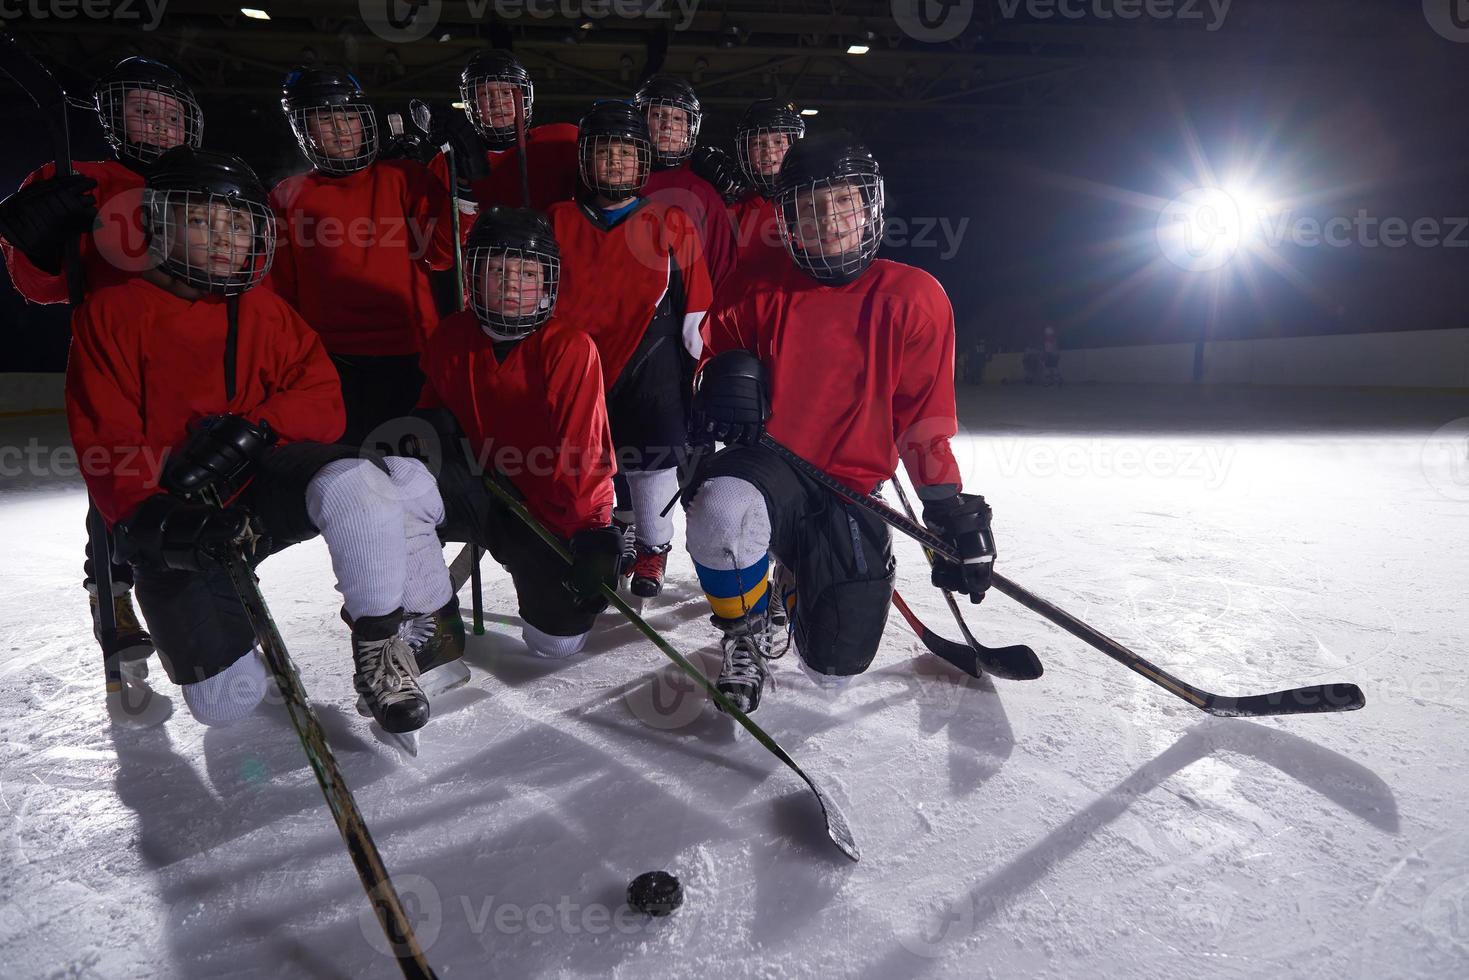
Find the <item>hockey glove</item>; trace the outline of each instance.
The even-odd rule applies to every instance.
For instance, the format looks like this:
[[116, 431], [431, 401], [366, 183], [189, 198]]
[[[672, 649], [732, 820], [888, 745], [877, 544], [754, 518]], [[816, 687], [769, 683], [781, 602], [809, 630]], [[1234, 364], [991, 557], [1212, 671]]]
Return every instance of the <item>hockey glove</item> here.
[[578, 607], [587, 612], [599, 612], [607, 606], [607, 600], [600, 589], [602, 585], [615, 590], [618, 584], [619, 564], [623, 547], [623, 534], [614, 527], [582, 529], [574, 534], [569, 541], [572, 563], [563, 581], [566, 588], [571, 592]]
[[207, 488], [216, 488], [221, 499], [226, 499], [242, 486], [278, 439], [263, 419], [257, 426], [239, 415], [221, 414], [200, 419], [190, 425], [188, 438], [182, 448], [172, 453], [163, 475], [163, 488], [186, 499], [196, 499]]
[[388, 138], [377, 155], [378, 160], [411, 160], [426, 165], [437, 154], [437, 147], [433, 146], [422, 136], [411, 133], [404, 133]]
[[691, 156], [690, 166], [694, 173], [709, 182], [721, 196], [726, 204], [734, 204], [750, 189], [738, 164], [727, 152], [717, 146], [707, 144], [696, 147]]
[[935, 554], [931, 580], [935, 586], [946, 591], [967, 594], [973, 604], [981, 602], [991, 583], [996, 552], [991, 527], [991, 510], [982, 496], [955, 492], [952, 496], [924, 502], [923, 521], [930, 529], [950, 542], [964, 562], [956, 563]]
[[147, 498], [131, 518], [116, 525], [119, 556], [130, 562], [176, 570], [207, 571], [223, 566], [234, 548], [248, 542], [253, 549], [255, 540], [251, 532], [247, 513], [235, 508], [220, 508], [188, 503], [164, 494]]
[[97, 185], [94, 179], [77, 173], [35, 182], [0, 202], [0, 236], [21, 252], [39, 269], [52, 275], [61, 273], [66, 242], [93, 229], [97, 214], [96, 202], [91, 192]]
[[485, 144], [463, 111], [453, 109], [445, 104], [431, 108], [429, 142], [436, 151], [447, 144], [453, 153], [457, 179], [461, 184], [466, 185], [488, 177], [490, 172]]
[[690, 442], [694, 445], [708, 445], [712, 440], [729, 444], [753, 445], [758, 443], [771, 410], [765, 368], [757, 357], [748, 351], [737, 349], [717, 354], [707, 362], [695, 381], [690, 420]]

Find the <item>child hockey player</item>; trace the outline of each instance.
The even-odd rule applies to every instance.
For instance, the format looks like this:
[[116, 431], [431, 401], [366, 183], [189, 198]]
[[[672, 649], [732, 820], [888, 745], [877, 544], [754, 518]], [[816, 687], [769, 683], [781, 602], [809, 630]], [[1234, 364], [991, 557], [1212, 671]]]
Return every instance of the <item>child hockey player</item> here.
[[525, 68], [509, 51], [488, 48], [472, 57], [461, 74], [460, 94], [467, 116], [486, 147], [489, 173], [472, 182], [474, 197], [482, 209], [494, 206], [524, 206], [515, 111], [519, 99], [525, 136], [531, 208], [543, 212], [556, 202], [575, 198], [578, 189], [577, 126], [564, 122], [531, 127], [535, 83]]
[[717, 686], [747, 712], [757, 707], [769, 668], [767, 567], [771, 553], [795, 576], [793, 636], [804, 671], [824, 687], [839, 687], [872, 663], [886, 621], [894, 570], [889, 531], [877, 518], [843, 503], [758, 442], [761, 429], [847, 485], [867, 494], [892, 477], [900, 457], [917, 488], [929, 526], [955, 543], [966, 564], [937, 563], [934, 583], [979, 601], [989, 584], [994, 552], [984, 498], [960, 492], [960, 476], [948, 442], [957, 429], [953, 380], [954, 325], [951, 307], [940, 285], [921, 270], [875, 257], [881, 242], [884, 208], [882, 177], [869, 151], [846, 135], [796, 142], [782, 165], [777, 192], [778, 219], [789, 261], [711, 315], [694, 408], [695, 433], [734, 445], [698, 466], [687, 505], [688, 547], [723, 637], [724, 660]]
[[[263, 188], [247, 165], [231, 155], [178, 147], [151, 168], [142, 203], [145, 232], [157, 268], [93, 294], [77, 312], [66, 386], [69, 428], [80, 458], [95, 460], [84, 469], [89, 491], [117, 538], [119, 555], [135, 564], [138, 599], [165, 666], [195, 718], [209, 725], [228, 724], [252, 712], [266, 691], [266, 675], [249, 622], [222, 566], [227, 552], [253, 541], [255, 559], [320, 533], [325, 539], [352, 627], [355, 688], [374, 717], [389, 732], [409, 732], [425, 724], [430, 710], [419, 676], [435, 668], [462, 669], [450, 626], [459, 617], [435, 529], [443, 505], [423, 464], [408, 459], [370, 460], [331, 442], [345, 419], [335, 374], [316, 335], [280, 297], [255, 287], [268, 273], [277, 234]], [[406, 616], [431, 638], [416, 653], [399, 633]]]

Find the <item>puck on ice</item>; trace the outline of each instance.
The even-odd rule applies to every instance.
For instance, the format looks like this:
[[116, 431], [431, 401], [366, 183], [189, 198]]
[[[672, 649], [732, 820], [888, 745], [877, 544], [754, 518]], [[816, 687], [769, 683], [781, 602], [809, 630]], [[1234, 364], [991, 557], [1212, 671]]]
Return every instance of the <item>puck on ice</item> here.
[[657, 917], [669, 915], [682, 904], [683, 896], [682, 886], [676, 876], [664, 871], [650, 871], [639, 875], [628, 885], [627, 898], [629, 906], [646, 914]]

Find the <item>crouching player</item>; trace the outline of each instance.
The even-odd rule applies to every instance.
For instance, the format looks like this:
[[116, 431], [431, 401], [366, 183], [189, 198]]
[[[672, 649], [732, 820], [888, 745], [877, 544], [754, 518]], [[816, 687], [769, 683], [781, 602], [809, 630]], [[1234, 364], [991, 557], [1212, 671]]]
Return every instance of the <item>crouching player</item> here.
[[758, 443], [762, 430], [850, 487], [869, 494], [893, 476], [900, 456], [919, 493], [928, 525], [955, 543], [966, 564], [938, 563], [934, 583], [979, 601], [989, 584], [994, 553], [984, 498], [959, 492], [960, 476], [948, 442], [957, 429], [953, 380], [954, 316], [941, 286], [924, 271], [875, 257], [881, 241], [884, 212], [882, 175], [869, 151], [846, 135], [795, 141], [781, 166], [776, 195], [778, 227], [792, 263], [745, 282], [740, 295], [710, 315], [706, 352], [694, 401], [694, 434], [735, 444], [698, 466], [687, 505], [687, 545], [724, 637], [719, 688], [747, 712], [758, 706], [769, 659], [767, 566], [772, 553], [794, 576], [793, 637], [804, 671], [822, 687], [839, 687], [868, 668], [878, 648], [892, 592], [894, 565], [888, 528], [867, 512], [846, 504]]
[[[266, 691], [266, 673], [248, 620], [222, 565], [230, 551], [255, 541], [254, 559], [322, 534], [350, 620], [355, 688], [378, 723], [389, 732], [410, 732], [427, 722], [430, 708], [419, 677], [434, 668], [464, 669], [449, 629], [428, 627], [458, 617], [435, 528], [443, 509], [431, 475], [413, 459], [367, 460], [332, 442], [346, 423], [338, 379], [316, 333], [277, 295], [256, 287], [269, 270], [277, 233], [264, 189], [248, 165], [228, 154], [178, 147], [159, 158], [143, 191], [143, 223], [156, 268], [92, 294], [76, 314], [66, 387], [69, 428], [93, 499], [117, 537], [119, 553], [135, 565], [137, 598], [164, 665], [196, 720], [212, 725], [232, 723], [253, 711]], [[399, 631], [437, 636], [415, 650]]]
[[[597, 614], [607, 605], [599, 586], [616, 587], [622, 535], [611, 526], [613, 453], [603, 393], [601, 360], [592, 338], [564, 321], [552, 319], [560, 278], [560, 251], [548, 219], [531, 210], [491, 208], [481, 215], [468, 236], [465, 256], [471, 309], [446, 318], [426, 346], [422, 361], [427, 379], [419, 413], [433, 423], [444, 451], [437, 465], [446, 514], [442, 535], [449, 540], [472, 541], [487, 549], [509, 570], [517, 593], [525, 644], [537, 656], [560, 659], [581, 651]], [[532, 514], [568, 546], [574, 560], [570, 566], [486, 488], [490, 478], [523, 500]]]

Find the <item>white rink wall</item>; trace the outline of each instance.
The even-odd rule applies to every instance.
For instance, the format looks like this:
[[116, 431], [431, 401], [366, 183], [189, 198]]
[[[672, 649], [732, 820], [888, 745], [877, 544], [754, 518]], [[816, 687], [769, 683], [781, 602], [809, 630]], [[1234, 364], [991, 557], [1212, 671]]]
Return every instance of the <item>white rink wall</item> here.
[[8, 413], [28, 413], [40, 411], [64, 411], [64, 373], [41, 373], [7, 372], [0, 374], [0, 415]]
[[[1405, 387], [1469, 389], [1469, 328], [1210, 342], [1205, 345], [1203, 382], [1220, 384]], [[1195, 347], [1192, 342], [1128, 347], [1062, 350], [1061, 371], [1067, 383], [1192, 383]], [[985, 384], [1023, 381], [1022, 353], [994, 355], [984, 371]]]

